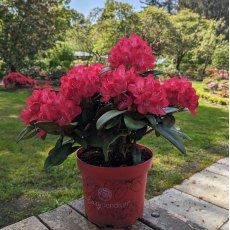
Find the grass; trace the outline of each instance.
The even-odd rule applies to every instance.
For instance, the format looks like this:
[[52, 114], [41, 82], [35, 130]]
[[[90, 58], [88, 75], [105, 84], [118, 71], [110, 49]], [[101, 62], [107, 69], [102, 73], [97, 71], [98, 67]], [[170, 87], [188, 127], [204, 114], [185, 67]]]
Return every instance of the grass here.
[[[20, 220], [29, 216], [38, 214], [52, 209], [82, 196], [81, 178], [79, 172], [75, 166], [75, 158], [72, 154], [63, 165], [53, 168], [48, 174], [42, 170], [44, 161], [50, 148], [53, 146], [55, 139], [51, 136], [44, 141], [36, 138], [16, 144], [15, 139], [17, 135], [23, 127], [23, 124], [19, 117], [19, 113], [25, 105], [25, 99], [31, 92], [25, 91], [8, 92], [0, 89], [0, 176], [1, 180], [0, 187], [0, 228]], [[180, 183], [186, 178], [206, 167], [219, 159], [228, 156], [228, 109], [205, 104], [202, 100], [196, 117], [187, 112], [177, 114], [177, 125], [193, 139], [193, 142], [185, 141], [188, 154], [185, 156], [181, 155], [174, 147], [161, 137], [156, 138], [153, 133], [146, 137], [140, 142], [153, 150], [155, 155], [152, 169], [149, 172], [147, 186], [146, 198], [150, 198], [161, 193], [176, 184]]]

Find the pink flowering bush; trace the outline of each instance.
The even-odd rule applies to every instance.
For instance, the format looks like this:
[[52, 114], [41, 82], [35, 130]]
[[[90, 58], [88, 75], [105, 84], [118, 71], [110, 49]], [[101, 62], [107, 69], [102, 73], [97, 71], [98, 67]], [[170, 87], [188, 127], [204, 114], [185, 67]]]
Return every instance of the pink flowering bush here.
[[28, 85], [32, 87], [35, 83], [36, 85], [36, 81], [31, 78], [27, 76], [27, 77], [17, 72], [10, 72], [5, 76], [3, 78], [3, 83], [5, 88], [13, 88], [22, 87]]
[[[86, 157], [94, 157], [95, 152], [99, 153], [103, 158], [102, 166], [116, 166], [127, 165], [128, 159], [132, 159], [132, 164], [138, 164], [144, 161], [142, 157], [142, 151], [136, 146], [136, 142], [148, 133], [155, 130], [156, 136], [161, 136], [168, 140], [183, 153], [187, 153], [182, 140], [178, 135], [190, 139], [187, 135], [178, 130], [175, 126], [175, 122], [174, 113], [188, 110], [195, 116], [198, 105], [198, 97], [191, 83], [184, 77], [180, 78], [176, 76], [161, 83], [157, 78], [156, 72], [154, 69], [154, 57], [151, 49], [146, 42], [133, 33], [129, 38], [124, 38], [119, 41], [111, 51], [109, 57], [110, 67], [106, 67], [101, 64], [94, 64], [90, 66], [85, 66], [81, 65], [74, 68], [61, 78], [61, 85], [57, 93], [51, 88], [34, 90], [32, 95], [27, 100], [27, 106], [21, 113], [21, 117], [24, 121], [26, 128], [18, 135], [18, 140], [27, 139], [38, 134], [44, 139], [48, 133], [59, 136], [56, 145], [50, 152], [45, 163], [45, 168], [48, 169], [52, 166], [61, 164], [70, 154], [80, 147], [86, 148]], [[65, 136], [66, 140], [62, 141]]]

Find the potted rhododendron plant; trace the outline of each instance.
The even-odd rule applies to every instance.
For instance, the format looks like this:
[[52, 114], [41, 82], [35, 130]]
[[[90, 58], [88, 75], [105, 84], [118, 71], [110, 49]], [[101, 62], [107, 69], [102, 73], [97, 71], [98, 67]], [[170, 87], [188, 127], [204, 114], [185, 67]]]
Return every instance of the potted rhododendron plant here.
[[186, 150], [182, 141], [179, 136], [190, 138], [175, 127], [175, 119], [172, 113], [188, 110], [195, 115], [198, 104], [198, 97], [190, 82], [183, 77], [180, 78], [176, 76], [161, 83], [156, 77], [159, 71], [154, 70], [154, 58], [151, 47], [138, 36], [133, 34], [128, 38], [123, 38], [112, 48], [108, 59], [111, 66], [106, 67], [101, 64], [94, 64], [90, 66], [78, 66], [70, 70], [66, 75], [61, 78], [61, 85], [58, 92], [50, 88], [34, 90], [32, 95], [27, 100], [27, 107], [20, 114], [25, 123], [26, 127], [18, 136], [18, 141], [32, 137], [38, 134], [43, 139], [49, 134], [57, 135], [56, 145], [50, 151], [44, 165], [46, 170], [53, 166], [61, 164], [70, 154], [77, 151], [77, 163], [82, 175], [85, 210], [89, 220], [99, 225], [111, 225], [119, 227], [131, 225], [142, 215], [143, 211], [147, 171], [151, 167], [152, 157], [152, 151], [146, 147], [137, 143], [143, 136], [154, 131], [156, 136], [162, 136], [185, 154]]

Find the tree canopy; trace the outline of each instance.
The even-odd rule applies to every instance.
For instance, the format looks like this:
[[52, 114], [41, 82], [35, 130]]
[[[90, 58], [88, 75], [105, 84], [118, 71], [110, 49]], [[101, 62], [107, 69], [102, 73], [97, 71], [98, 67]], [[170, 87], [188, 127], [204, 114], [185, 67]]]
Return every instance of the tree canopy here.
[[[131, 5], [113, 0], [106, 0], [105, 4], [103, 8], [96, 8], [91, 11], [88, 17], [68, 8], [69, 0], [2, 0], [0, 4], [0, 61], [1, 69], [6, 66], [4, 71], [11, 70], [19, 70], [31, 65], [39, 65], [52, 71], [56, 65], [63, 67], [63, 69], [68, 69], [74, 58], [73, 51], [83, 51], [89, 53], [95, 57], [93, 61], [102, 61], [102, 57], [109, 55], [110, 50], [120, 38], [135, 33], [143, 38], [152, 47], [154, 55], [158, 58], [163, 57], [177, 70], [182, 72], [191, 65], [203, 75], [208, 65], [212, 65], [216, 67], [221, 66], [228, 69], [227, 61], [224, 60], [228, 57], [228, 42], [224, 36], [226, 27], [226, 0], [216, 1], [203, 1], [193, 0], [189, 1], [185, 0], [142, 0], [143, 8], [140, 12], [135, 12]], [[215, 7], [221, 11], [214, 12]]]
[[42, 50], [46, 50], [54, 46], [55, 42], [64, 38], [66, 29], [70, 26], [71, 20], [75, 16], [74, 11], [68, 10], [65, 6], [68, 2], [64, 0], [38, 0], [40, 1], [32, 0], [3, 0], [0, 4], [0, 55], [8, 68], [13, 71], [22, 66], [24, 66], [31, 61], [38, 52]]

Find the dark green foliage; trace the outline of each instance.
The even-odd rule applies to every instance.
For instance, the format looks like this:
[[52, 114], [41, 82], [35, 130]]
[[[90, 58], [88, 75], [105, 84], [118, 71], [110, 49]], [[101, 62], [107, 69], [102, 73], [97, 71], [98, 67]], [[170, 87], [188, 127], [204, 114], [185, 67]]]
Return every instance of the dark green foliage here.
[[206, 17], [208, 19], [212, 19], [217, 20], [224, 19], [225, 21], [225, 26], [223, 27], [219, 27], [219, 32], [223, 33], [225, 34], [227, 39], [229, 38], [228, 32], [229, 30], [229, 1], [227, 0], [217, 0], [219, 1], [213, 0], [206, 1], [194, 0], [178, 0], [178, 8], [180, 9], [187, 8]]
[[63, 137], [61, 136], [58, 140], [54, 148], [50, 150], [48, 156], [45, 161], [44, 168], [46, 171], [50, 169], [52, 166], [56, 166], [62, 164], [67, 158], [70, 154], [76, 151], [79, 147], [74, 146], [73, 148], [73, 143], [63, 143]]
[[60, 0], [43, 0], [37, 1], [33, 0], [28, 2], [21, 0], [14, 1], [12, 0], [5, 0], [0, 2], [0, 56], [6, 64], [7, 68], [13, 71], [25, 66], [33, 61], [36, 55], [39, 51], [46, 50], [54, 46], [56, 41], [62, 39], [65, 33], [65, 31], [70, 25], [70, 21], [73, 15], [73, 11], [67, 10], [64, 4], [68, 1]]
[[177, 0], [147, 0], [143, 1], [139, 1], [143, 4], [144, 4], [144, 7], [151, 6], [155, 6], [160, 8], [164, 8], [167, 9], [168, 13], [170, 13], [170, 14], [174, 12], [177, 8]]

